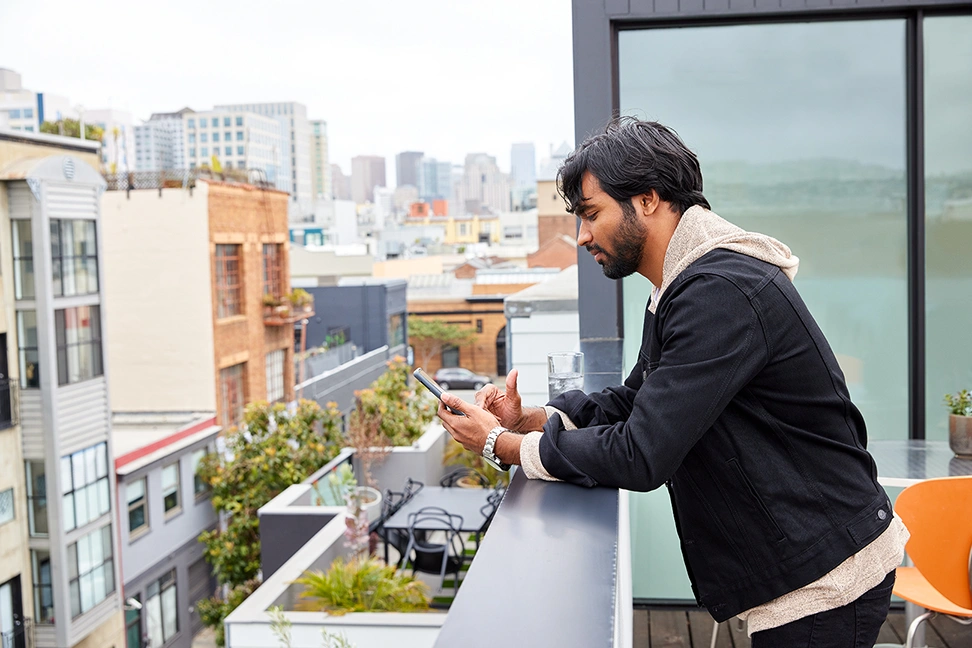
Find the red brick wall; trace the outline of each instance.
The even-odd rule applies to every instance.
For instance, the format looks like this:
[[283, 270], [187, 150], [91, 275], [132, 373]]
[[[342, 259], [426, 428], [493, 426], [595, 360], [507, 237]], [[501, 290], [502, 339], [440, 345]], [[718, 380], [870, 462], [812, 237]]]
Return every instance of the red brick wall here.
[[[507, 325], [502, 302], [468, 302], [464, 300], [414, 301], [410, 300], [408, 304], [408, 319], [440, 320], [476, 331], [478, 319], [482, 321], [482, 332], [477, 334], [471, 343], [461, 346], [459, 352], [459, 365], [477, 373], [495, 376], [497, 372], [497, 358], [496, 341], [498, 333]], [[432, 374], [441, 367], [441, 355], [436, 355], [423, 369]], [[409, 341], [415, 348], [415, 361], [417, 365], [423, 363], [424, 349], [413, 341]]]
[[[213, 182], [209, 186], [209, 212], [211, 268], [217, 396], [217, 420], [221, 420], [222, 399], [220, 369], [245, 362], [245, 403], [266, 399], [266, 355], [274, 350], [285, 349], [284, 374], [284, 399], [290, 401], [294, 396], [294, 326], [268, 326], [264, 324], [262, 300], [263, 292], [263, 243], [281, 244], [281, 282], [285, 291], [290, 289], [290, 274], [287, 212], [289, 196], [285, 193], [273, 190], [263, 190], [247, 185]], [[223, 319], [217, 318], [215, 254], [217, 244], [239, 244], [241, 255], [241, 314]]]

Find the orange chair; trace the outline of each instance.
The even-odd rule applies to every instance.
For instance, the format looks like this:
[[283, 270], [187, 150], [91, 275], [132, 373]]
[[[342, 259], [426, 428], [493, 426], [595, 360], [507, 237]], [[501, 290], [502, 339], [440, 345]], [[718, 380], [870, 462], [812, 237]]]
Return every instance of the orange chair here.
[[972, 586], [970, 582], [972, 567], [972, 477], [951, 477], [926, 480], [908, 487], [898, 497], [894, 508], [912, 534], [905, 548], [914, 566], [897, 568], [894, 594], [930, 611], [917, 617], [910, 625], [905, 646], [911, 648], [916, 631], [922, 622], [938, 614], [944, 614], [963, 624], [972, 624]]

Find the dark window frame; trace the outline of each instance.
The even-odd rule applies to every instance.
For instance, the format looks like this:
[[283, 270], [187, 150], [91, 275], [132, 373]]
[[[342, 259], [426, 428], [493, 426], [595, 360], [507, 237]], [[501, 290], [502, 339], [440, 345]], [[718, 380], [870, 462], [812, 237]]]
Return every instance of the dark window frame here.
[[217, 310], [217, 319], [224, 319], [242, 314], [242, 260], [240, 244], [217, 244], [215, 253]]
[[[55, 333], [57, 354], [58, 386], [78, 383], [104, 376], [104, 363], [102, 335], [99, 304], [55, 310]], [[89, 339], [68, 342], [68, 326], [69, 314], [78, 324], [72, 328], [80, 332], [87, 330]], [[90, 347], [90, 367], [72, 366], [73, 362], [79, 361], [83, 347]], [[79, 324], [85, 320], [89, 323], [87, 327], [83, 327]], [[77, 353], [72, 353], [72, 349], [77, 349]]]

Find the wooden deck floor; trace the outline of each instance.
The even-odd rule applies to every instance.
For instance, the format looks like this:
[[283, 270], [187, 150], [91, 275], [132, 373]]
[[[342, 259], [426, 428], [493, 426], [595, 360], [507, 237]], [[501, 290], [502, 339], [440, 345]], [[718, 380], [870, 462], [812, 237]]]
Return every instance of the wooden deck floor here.
[[[659, 609], [635, 609], [634, 614], [634, 637], [633, 648], [709, 648], [713, 629], [713, 620], [706, 611], [694, 609], [689, 611], [663, 608]], [[946, 618], [934, 618], [926, 627], [926, 639], [930, 648], [972, 648], [972, 627], [960, 625]], [[745, 631], [736, 620], [731, 620], [720, 627], [717, 648], [750, 648], [750, 642]], [[877, 642], [903, 644], [907, 632], [903, 612], [892, 612], [883, 626]]]

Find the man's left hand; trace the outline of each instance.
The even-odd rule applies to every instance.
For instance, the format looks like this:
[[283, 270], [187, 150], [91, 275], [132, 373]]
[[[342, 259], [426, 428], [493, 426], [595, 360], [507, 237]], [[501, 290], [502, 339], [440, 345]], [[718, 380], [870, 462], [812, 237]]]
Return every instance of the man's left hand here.
[[[452, 394], [444, 393], [437, 413], [447, 431], [466, 449], [476, 454], [481, 455], [489, 432], [499, 424], [498, 419], [487, 411]], [[447, 410], [445, 405], [461, 412], [466, 416], [456, 415]]]

